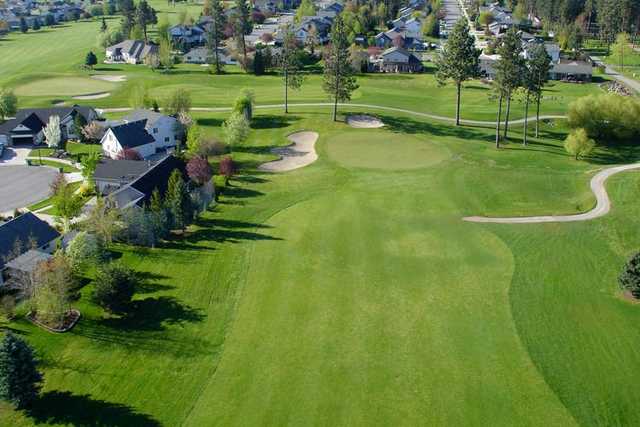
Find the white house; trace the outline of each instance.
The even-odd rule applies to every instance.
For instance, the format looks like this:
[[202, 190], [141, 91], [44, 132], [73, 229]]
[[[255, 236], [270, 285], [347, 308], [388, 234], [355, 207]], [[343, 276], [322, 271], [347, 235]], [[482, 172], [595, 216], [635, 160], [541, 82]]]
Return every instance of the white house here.
[[143, 63], [147, 56], [158, 53], [158, 46], [150, 43], [146, 43], [142, 40], [126, 40], [122, 42], [106, 48], [106, 58], [105, 62], [118, 63], [138, 64]]
[[151, 110], [136, 110], [123, 118], [124, 123], [130, 123], [134, 122], [145, 121], [145, 129], [153, 138], [155, 142], [155, 150], [159, 151], [167, 148], [176, 146], [180, 138], [179, 125], [177, 119]]
[[147, 158], [156, 153], [156, 143], [154, 137], [145, 130], [146, 120], [139, 121], [121, 124], [108, 129], [101, 140], [102, 151], [105, 156], [114, 159], [120, 158], [126, 149], [136, 151], [140, 158]]

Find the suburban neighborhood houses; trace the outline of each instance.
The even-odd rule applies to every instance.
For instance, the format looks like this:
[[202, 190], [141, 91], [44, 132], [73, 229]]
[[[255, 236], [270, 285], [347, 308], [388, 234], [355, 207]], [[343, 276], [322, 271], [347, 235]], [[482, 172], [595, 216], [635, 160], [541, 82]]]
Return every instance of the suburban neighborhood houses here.
[[640, 0], [212, 0], [190, 1], [128, 0], [0, 0], [0, 426], [180, 426], [255, 425], [632, 426], [639, 426], [640, 341]]

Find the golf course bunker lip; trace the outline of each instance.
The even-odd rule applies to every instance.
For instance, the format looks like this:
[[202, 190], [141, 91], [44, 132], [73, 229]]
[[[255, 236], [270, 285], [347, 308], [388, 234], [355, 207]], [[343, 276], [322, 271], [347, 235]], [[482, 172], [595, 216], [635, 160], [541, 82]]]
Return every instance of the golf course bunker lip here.
[[384, 127], [384, 123], [382, 121], [375, 117], [367, 115], [351, 115], [347, 117], [346, 122], [348, 125], [354, 128], [365, 128], [367, 129]]
[[89, 76], [93, 79], [100, 80], [108, 82], [116, 83], [123, 82], [127, 80], [127, 76], [125, 75], [113, 75], [101, 74], [98, 74]]
[[317, 160], [318, 156], [315, 150], [315, 143], [319, 137], [318, 133], [310, 131], [301, 131], [289, 135], [287, 139], [293, 143], [285, 147], [280, 147], [272, 149], [272, 153], [279, 155], [281, 159], [265, 163], [259, 166], [259, 170], [271, 172], [285, 172], [297, 169], [309, 165]]
[[99, 92], [97, 93], [73, 96], [72, 99], [81, 100], [89, 100], [105, 98], [110, 96], [112, 94], [109, 92]]

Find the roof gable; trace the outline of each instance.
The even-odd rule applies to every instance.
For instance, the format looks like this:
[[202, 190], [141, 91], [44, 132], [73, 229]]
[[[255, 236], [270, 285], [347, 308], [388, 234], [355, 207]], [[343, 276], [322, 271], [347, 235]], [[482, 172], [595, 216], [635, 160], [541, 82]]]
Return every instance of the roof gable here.
[[59, 237], [61, 235], [47, 223], [36, 216], [32, 213], [28, 212], [0, 226], [0, 269], [4, 267], [5, 263], [5, 259], [13, 250], [16, 241], [20, 241], [23, 247], [21, 254], [27, 251], [31, 239], [34, 239], [38, 247], [42, 246]]

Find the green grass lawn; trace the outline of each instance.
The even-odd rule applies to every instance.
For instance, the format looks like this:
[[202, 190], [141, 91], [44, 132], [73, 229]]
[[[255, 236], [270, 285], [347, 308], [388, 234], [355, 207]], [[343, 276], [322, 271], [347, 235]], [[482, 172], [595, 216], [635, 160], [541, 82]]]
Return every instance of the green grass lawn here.
[[[43, 208], [50, 207], [52, 203], [52, 199], [53, 198], [49, 197], [28, 207], [29, 211], [35, 211]], [[82, 182], [74, 182], [69, 184], [73, 190], [74, 192], [81, 186]], [[47, 211], [46, 211], [43, 213], [51, 213]]]
[[[135, 308], [129, 317], [109, 317], [89, 301], [90, 285], [83, 289], [81, 299], [73, 304], [84, 313], [79, 325], [67, 335], [51, 335], [21, 319], [9, 325], [32, 343], [43, 361], [46, 380], [43, 396], [30, 416], [1, 407], [0, 425], [165, 425], [169, 426], [322, 424], [327, 425], [638, 425], [640, 414], [635, 409], [635, 396], [640, 392], [639, 307], [619, 299], [615, 277], [626, 257], [638, 248], [640, 208], [636, 205], [640, 174], [631, 172], [614, 178], [609, 186], [614, 206], [612, 215], [588, 223], [510, 226], [469, 224], [460, 220], [465, 215], [512, 215], [579, 212], [595, 205], [587, 181], [601, 166], [634, 159], [601, 149], [588, 163], [575, 161], [565, 154], [560, 141], [566, 130], [558, 123], [543, 126], [541, 138], [522, 148], [515, 128], [512, 141], [499, 151], [493, 148], [491, 128], [452, 126], [401, 115], [380, 115], [389, 126], [382, 130], [360, 130], [329, 121], [325, 110], [306, 108], [278, 121], [269, 112], [259, 112], [249, 143], [233, 154], [244, 166], [244, 174], [233, 180], [216, 209], [203, 215], [182, 240], [178, 238], [151, 250], [118, 245], [113, 248], [120, 260], [146, 274], [147, 284], [137, 292]], [[320, 159], [311, 166], [284, 175], [259, 174], [253, 167], [271, 158], [270, 148], [286, 144], [286, 135], [300, 129], [318, 130]], [[216, 135], [224, 115], [202, 114], [196, 118]]]
[[[192, 64], [180, 64], [168, 73], [154, 72], [142, 65], [102, 64], [104, 53], [94, 45], [99, 29], [100, 21], [82, 21], [26, 34], [13, 33], [0, 40], [0, 85], [15, 89], [20, 98], [20, 106], [47, 106], [63, 101], [69, 105], [77, 103], [103, 108], [128, 106], [130, 95], [134, 87], [147, 86], [152, 97], [161, 101], [175, 89], [182, 88], [191, 92], [194, 107], [230, 107], [241, 88], [247, 87], [254, 90], [258, 104], [279, 104], [283, 101], [282, 78], [277, 75], [254, 76], [245, 74], [236, 67], [227, 67], [226, 75], [218, 76], [209, 74], [206, 67]], [[402, 75], [367, 74], [357, 77], [360, 88], [353, 93], [352, 102], [391, 106], [452, 117], [455, 113], [455, 91], [453, 85], [439, 86], [433, 74], [433, 68], [428, 68], [426, 74]], [[603, 78], [599, 76], [593, 84], [579, 85], [554, 81], [545, 89], [542, 114], [563, 114], [570, 102], [582, 96], [600, 91], [598, 84]], [[475, 81], [466, 84], [462, 96], [462, 116], [467, 119], [494, 120], [497, 112], [497, 104], [488, 85]], [[321, 75], [310, 73], [300, 91], [290, 91], [290, 102], [328, 102], [328, 97], [322, 90]], [[194, 12], [200, 6], [186, 5], [172, 7], [158, 0], [158, 11], [167, 10], [171, 20], [176, 19], [178, 9], [189, 8], [191, 16], [198, 17]], [[111, 83], [89, 78], [92, 74], [125, 75], [127, 80], [121, 83]], [[97, 53], [99, 62], [94, 70], [85, 70], [82, 65], [89, 49]], [[94, 100], [75, 100], [73, 95], [108, 91], [112, 96]], [[513, 118], [522, 118], [524, 107], [517, 102], [513, 107]], [[117, 19], [109, 18], [108, 26], [117, 25]]]

